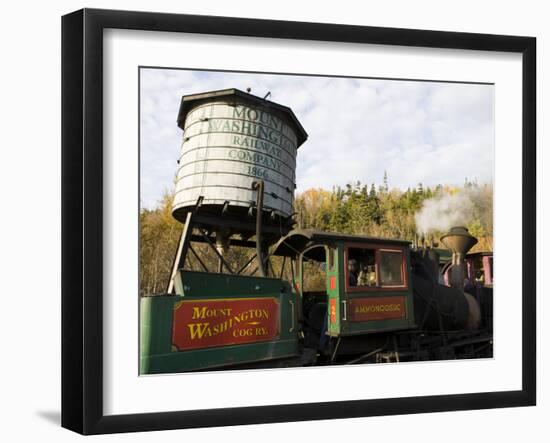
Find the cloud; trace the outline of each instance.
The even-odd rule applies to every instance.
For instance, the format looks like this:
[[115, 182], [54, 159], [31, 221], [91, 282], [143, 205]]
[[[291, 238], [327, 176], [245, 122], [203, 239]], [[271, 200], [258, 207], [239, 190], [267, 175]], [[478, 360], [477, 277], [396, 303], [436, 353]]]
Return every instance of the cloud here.
[[494, 149], [494, 87], [489, 85], [359, 79], [155, 69], [142, 69], [140, 74], [141, 186], [141, 202], [143, 207], [154, 207], [165, 190], [172, 189], [181, 142], [181, 131], [176, 124], [181, 95], [235, 87], [244, 91], [249, 86], [254, 94], [262, 97], [270, 90], [270, 100], [291, 107], [310, 136], [298, 151], [296, 176], [298, 193], [314, 186], [327, 189], [359, 180], [364, 183], [381, 183], [386, 170], [391, 187], [407, 188], [422, 183], [429, 186], [440, 184], [461, 184], [465, 178], [475, 178], [480, 182], [492, 182]]

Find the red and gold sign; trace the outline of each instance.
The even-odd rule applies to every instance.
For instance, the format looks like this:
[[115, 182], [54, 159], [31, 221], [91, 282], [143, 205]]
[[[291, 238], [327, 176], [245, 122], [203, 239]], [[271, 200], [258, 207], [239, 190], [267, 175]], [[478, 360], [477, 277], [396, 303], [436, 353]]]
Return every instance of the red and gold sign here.
[[392, 297], [374, 297], [354, 298], [349, 301], [350, 309], [350, 321], [366, 321], [392, 319], [403, 318], [406, 316], [406, 310], [405, 297], [401, 296], [396, 296]]
[[183, 301], [178, 303], [174, 306], [172, 343], [179, 350], [185, 350], [273, 340], [279, 333], [279, 304], [275, 298], [242, 298], [240, 299], [227, 299]]

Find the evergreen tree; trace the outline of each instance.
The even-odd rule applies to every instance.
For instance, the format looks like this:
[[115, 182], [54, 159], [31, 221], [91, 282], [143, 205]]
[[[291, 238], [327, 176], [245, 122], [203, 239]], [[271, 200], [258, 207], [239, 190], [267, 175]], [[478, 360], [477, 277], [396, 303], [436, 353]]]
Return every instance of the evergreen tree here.
[[[475, 190], [472, 194], [474, 208], [466, 226], [479, 241], [472, 251], [491, 250], [493, 242], [493, 187], [489, 184], [480, 185], [476, 182], [466, 180], [462, 187], [443, 186], [439, 184], [433, 188], [425, 187], [420, 183], [414, 188], [409, 187], [404, 191], [395, 188], [390, 191], [386, 183], [377, 191], [374, 183], [368, 186], [359, 182], [347, 184], [343, 187], [338, 186], [329, 191], [321, 189], [310, 189], [296, 196], [294, 206], [298, 228], [308, 228], [345, 233], [414, 240], [416, 229], [415, 216], [427, 199], [447, 194]], [[171, 212], [173, 194], [165, 193], [156, 209], [143, 209], [140, 214], [140, 294], [160, 293], [164, 291], [170, 277], [172, 263], [183, 225], [172, 217]], [[231, 249], [231, 259], [247, 261], [240, 251]], [[196, 271], [201, 268], [196, 262]], [[439, 237], [441, 233], [435, 233], [435, 237]], [[213, 261], [212, 268], [216, 267]]]

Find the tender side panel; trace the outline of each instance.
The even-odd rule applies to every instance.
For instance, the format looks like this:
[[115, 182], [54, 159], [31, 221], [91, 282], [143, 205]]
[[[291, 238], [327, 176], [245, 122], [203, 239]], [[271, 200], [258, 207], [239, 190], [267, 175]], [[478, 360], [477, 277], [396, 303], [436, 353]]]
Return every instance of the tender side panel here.
[[177, 278], [178, 296], [166, 296], [143, 297], [141, 301], [141, 374], [181, 372], [217, 368], [284, 358], [298, 355], [298, 343], [294, 297], [288, 284], [278, 279], [261, 278], [192, 272], [180, 272]]

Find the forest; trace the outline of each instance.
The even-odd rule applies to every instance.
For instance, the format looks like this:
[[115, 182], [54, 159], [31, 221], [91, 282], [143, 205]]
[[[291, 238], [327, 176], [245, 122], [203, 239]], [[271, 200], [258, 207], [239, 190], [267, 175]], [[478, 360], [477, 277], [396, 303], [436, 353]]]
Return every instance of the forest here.
[[[343, 187], [336, 187], [331, 190], [319, 189], [309, 189], [296, 195], [294, 204], [296, 228], [305, 228], [369, 236], [404, 239], [412, 242], [424, 240], [438, 244], [440, 236], [451, 227], [461, 225], [466, 226], [479, 241], [472, 251], [490, 251], [493, 247], [493, 188], [491, 184], [482, 184], [466, 180], [462, 186], [439, 185], [430, 187], [420, 184], [403, 190], [389, 187], [387, 177], [384, 173], [384, 183], [378, 186], [373, 183], [369, 185], [360, 182], [350, 183]], [[141, 209], [140, 214], [140, 295], [165, 292], [170, 275], [172, 264], [183, 226], [171, 216], [173, 194], [166, 192], [155, 209]], [[247, 257], [242, 248], [231, 248], [229, 260], [246, 263]], [[201, 265], [191, 258], [188, 266], [199, 271]], [[277, 273], [281, 265], [276, 261], [272, 263]]]

